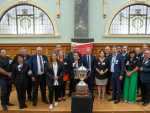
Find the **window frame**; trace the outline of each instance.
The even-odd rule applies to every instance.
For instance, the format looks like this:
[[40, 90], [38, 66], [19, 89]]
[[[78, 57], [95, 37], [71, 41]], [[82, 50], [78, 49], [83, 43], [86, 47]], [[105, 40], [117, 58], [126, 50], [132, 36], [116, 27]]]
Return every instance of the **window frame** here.
[[[13, 8], [15, 8], [16, 13], [16, 17], [19, 16], [22, 16], [19, 14], [17, 14], [17, 6], [28, 5], [28, 6], [32, 6], [33, 8], [33, 14], [29, 14], [27, 14], [31, 16], [32, 15], [33, 17], [33, 34], [18, 34], [18, 19], [16, 18], [16, 32], [17, 34], [0, 34], [1, 35], [54, 35], [55, 33], [54, 27], [54, 26], [51, 19], [50, 18], [46, 13], [47, 12], [45, 12], [40, 8], [34, 5], [26, 4], [18, 4], [20, 5], [16, 5], [12, 7], [5, 11], [5, 14], [4, 12], [0, 19], [0, 24], [1, 22], [1, 21], [7, 12]], [[47, 16], [51, 23], [53, 28], [53, 32], [54, 32], [53, 34], [35, 34], [35, 23], [34, 14], [35, 16], [34, 12], [34, 8], [38, 8], [40, 10], [45, 13], [46, 16]]]

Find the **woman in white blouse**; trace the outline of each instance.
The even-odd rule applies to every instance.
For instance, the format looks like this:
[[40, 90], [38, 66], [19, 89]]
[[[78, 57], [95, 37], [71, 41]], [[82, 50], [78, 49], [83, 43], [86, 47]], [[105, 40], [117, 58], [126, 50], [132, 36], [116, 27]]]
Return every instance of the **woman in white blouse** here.
[[46, 83], [49, 89], [49, 98], [50, 104], [49, 109], [52, 110], [53, 108], [53, 94], [55, 91], [55, 101], [54, 105], [55, 107], [58, 106], [58, 98], [60, 91], [61, 86], [63, 83], [63, 78], [65, 71], [63, 63], [57, 59], [57, 54], [54, 52], [52, 52], [50, 56], [50, 61], [46, 64], [45, 69], [45, 73], [47, 77], [47, 81]]

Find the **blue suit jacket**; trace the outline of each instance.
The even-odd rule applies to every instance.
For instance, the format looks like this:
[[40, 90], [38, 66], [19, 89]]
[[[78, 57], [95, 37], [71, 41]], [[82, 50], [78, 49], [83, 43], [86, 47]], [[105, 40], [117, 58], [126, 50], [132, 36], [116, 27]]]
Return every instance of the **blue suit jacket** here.
[[[32, 72], [31, 78], [34, 77], [35, 77], [36, 81], [37, 80], [38, 72], [37, 57], [37, 54], [33, 54], [35, 55], [30, 56], [29, 66], [29, 70], [33, 71]], [[42, 54], [43, 63], [45, 68], [45, 65], [48, 61], [47, 56], [43, 55]]]
[[140, 60], [141, 60], [145, 57], [144, 56], [142, 51], [139, 55], [140, 56]]
[[124, 59], [124, 60], [129, 58], [130, 57], [128, 53], [126, 53], [124, 57], [123, 55]]
[[[89, 75], [94, 75], [94, 66], [95, 60], [96, 60], [94, 55], [90, 55], [91, 63], [91, 74]], [[83, 63], [83, 66], [87, 68], [88, 64], [87, 66], [87, 58], [85, 54], [84, 57], [83, 55], [81, 59]]]
[[[115, 74], [115, 76], [119, 77], [120, 76], [124, 76], [125, 66], [125, 62], [124, 58], [121, 54], [117, 54], [116, 61], [118, 60], [118, 63], [115, 62], [114, 68]], [[110, 58], [110, 69], [109, 69], [111, 72], [111, 67], [112, 59], [113, 55], [111, 55]]]
[[[140, 78], [142, 83], [150, 83], [150, 58], [140, 67], [143, 67], [143, 69], [144, 70], [140, 71]], [[142, 64], [143, 60], [143, 58], [141, 61]]]

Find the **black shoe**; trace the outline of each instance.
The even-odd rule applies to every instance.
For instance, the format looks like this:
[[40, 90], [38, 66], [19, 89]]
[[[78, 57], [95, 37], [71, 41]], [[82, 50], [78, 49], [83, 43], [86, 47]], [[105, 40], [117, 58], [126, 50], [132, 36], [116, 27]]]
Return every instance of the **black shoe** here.
[[68, 97], [71, 97], [71, 93], [70, 94], [69, 92]]
[[27, 108], [27, 105], [25, 104], [24, 103], [23, 108]]
[[140, 95], [137, 95], [137, 97], [142, 97], [141, 93]]
[[20, 104], [20, 109], [23, 109], [23, 104]]
[[27, 98], [31, 101], [33, 101], [33, 98]]
[[146, 106], [147, 106], [148, 103], [145, 102], [141, 105]]
[[144, 100], [143, 99], [139, 99], [139, 100], [136, 101], [138, 102], [144, 102]]
[[116, 104], [117, 104], [121, 101], [119, 100], [117, 100], [113, 103]]
[[145, 102], [141, 105], [143, 106], [147, 106], [147, 104], [149, 103]]
[[58, 102], [61, 102], [61, 100], [58, 100]]
[[48, 104], [50, 103], [46, 100], [42, 102], [46, 103], [44, 104]]
[[105, 92], [109, 95], [111, 95], [110, 92]]
[[64, 101], [67, 99], [62, 99]]
[[107, 101], [110, 101], [117, 100], [115, 99], [117, 98], [112, 98]]
[[36, 102], [33, 102], [33, 106], [35, 107], [36, 106]]
[[14, 106], [14, 104], [10, 103], [9, 101], [6, 105], [10, 106]]
[[6, 105], [2, 105], [2, 109], [4, 110], [8, 110], [7, 109]]

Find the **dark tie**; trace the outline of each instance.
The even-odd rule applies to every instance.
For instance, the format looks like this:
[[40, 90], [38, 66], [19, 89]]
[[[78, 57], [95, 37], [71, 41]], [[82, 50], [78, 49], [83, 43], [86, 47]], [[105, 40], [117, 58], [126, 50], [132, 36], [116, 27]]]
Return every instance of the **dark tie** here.
[[89, 60], [89, 54], [88, 57], [87, 64], [88, 64], [87, 68], [89, 69], [90, 68], [89, 65], [90, 61]]
[[41, 72], [43, 72], [43, 68], [42, 63], [41, 56], [39, 56], [40, 60], [40, 62]]

